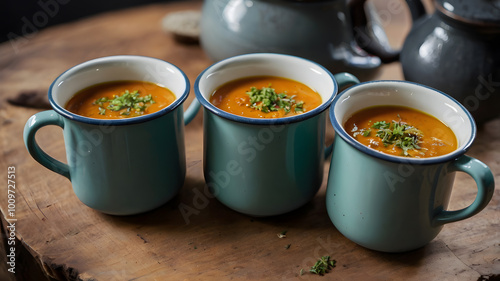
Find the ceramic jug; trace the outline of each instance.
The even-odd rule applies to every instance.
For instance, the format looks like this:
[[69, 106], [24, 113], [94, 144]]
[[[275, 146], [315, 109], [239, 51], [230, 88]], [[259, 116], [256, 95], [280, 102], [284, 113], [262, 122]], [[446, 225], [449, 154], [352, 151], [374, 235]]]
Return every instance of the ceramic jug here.
[[479, 125], [495, 117], [500, 115], [500, 0], [478, 0], [474, 1], [456, 0], [434, 0], [435, 12], [429, 15], [423, 14], [416, 20], [403, 45], [400, 56], [405, 79], [430, 86], [446, 93], [452, 96], [466, 107]]
[[[334, 73], [341, 72], [348, 72], [352, 73], [362, 80], [368, 80], [374, 76], [382, 63], [398, 60], [399, 52], [391, 49], [379, 18], [370, 3], [365, 4], [366, 0], [211, 0], [205, 0], [202, 8], [201, 29], [200, 39], [202, 47], [210, 58], [215, 61], [242, 54], [260, 52], [289, 54], [309, 59], [321, 64]], [[424, 10], [420, 1], [407, 0], [407, 2], [417, 2], [412, 11]]]

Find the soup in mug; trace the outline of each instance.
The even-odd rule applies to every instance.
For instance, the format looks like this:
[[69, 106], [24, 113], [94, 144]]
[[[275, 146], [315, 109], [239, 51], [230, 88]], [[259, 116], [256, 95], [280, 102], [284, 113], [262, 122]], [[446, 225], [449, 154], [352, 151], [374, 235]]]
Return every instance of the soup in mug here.
[[297, 81], [285, 78], [273, 76], [253, 76], [234, 80], [222, 85], [213, 92], [210, 98], [210, 102], [215, 106], [229, 113], [245, 117], [254, 118], [277, 118], [293, 116], [307, 112], [321, 105], [322, 99], [318, 93], [309, 87]]
[[425, 158], [443, 155], [453, 152], [457, 147], [457, 140], [455, 135], [451, 129], [435, 117], [411, 108], [399, 106], [374, 106], [359, 111], [353, 114], [344, 124], [344, 128], [346, 132], [363, 145], [381, 152], [392, 155], [419, 158]]
[[168, 106], [175, 101], [176, 97], [170, 90], [157, 84], [143, 81], [113, 81], [94, 85], [77, 92], [68, 102], [65, 107], [69, 111], [82, 116], [99, 119], [118, 119], [136, 117], [156, 112]]

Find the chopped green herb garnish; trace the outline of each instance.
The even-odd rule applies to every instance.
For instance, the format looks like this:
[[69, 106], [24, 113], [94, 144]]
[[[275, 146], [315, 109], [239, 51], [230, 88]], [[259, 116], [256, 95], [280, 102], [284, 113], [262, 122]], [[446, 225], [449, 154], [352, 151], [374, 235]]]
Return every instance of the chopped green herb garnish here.
[[353, 136], [356, 137], [358, 135], [364, 135], [362, 136], [366, 137], [370, 136], [371, 132], [371, 130], [369, 129], [362, 129], [358, 131], [358, 128], [356, 127], [355, 126], [352, 130], [353, 133], [354, 131]]
[[282, 109], [285, 111], [285, 114], [289, 113], [293, 107], [295, 112], [303, 112], [304, 110], [303, 106], [305, 102], [301, 101], [297, 102], [294, 98], [295, 96], [290, 97], [285, 93], [276, 93], [275, 89], [270, 87], [265, 87], [258, 89], [255, 87], [251, 87], [250, 91], [247, 92], [250, 98], [250, 107], [259, 110], [263, 112], [268, 113], [272, 111], [278, 111]]
[[286, 236], [287, 230], [286, 230], [282, 231], [282, 232], [277, 234], [278, 238], [286, 238]]
[[285, 244], [285, 249], [289, 250], [288, 249], [290, 248], [291, 244], [287, 244], [286, 246]]
[[[140, 98], [138, 90], [131, 92], [127, 90], [120, 95], [114, 95], [113, 99], [109, 99], [105, 97], [99, 98], [92, 103], [99, 106], [99, 114], [104, 115], [107, 109], [114, 111], [125, 110], [119, 114], [127, 116], [131, 114], [132, 110], [135, 110], [135, 113], [139, 114], [143, 114], [144, 110], [147, 108], [148, 104], [153, 104], [155, 102], [150, 94]], [[109, 102], [108, 107], [104, 107], [104, 103]]]
[[420, 143], [423, 136], [422, 132], [416, 128], [410, 125], [400, 122], [393, 121], [389, 124], [384, 121], [374, 123], [373, 128], [379, 129], [376, 134], [376, 136], [382, 139], [382, 143], [386, 146], [394, 144], [395, 146], [400, 147], [403, 151], [403, 156], [409, 156], [408, 150], [420, 149], [419, 143]]
[[379, 122], [375, 122], [373, 126], [372, 124], [372, 128], [381, 129], [386, 129], [390, 127], [390, 123], [389, 125], [386, 121], [377, 121]]
[[330, 260], [330, 256], [324, 256], [322, 257], [321, 257], [309, 271], [312, 273], [322, 275], [329, 272], [330, 269], [335, 267], [336, 263], [336, 261], [334, 260]]
[[99, 114], [101, 115], [105, 115], [106, 110], [100, 106], [99, 105], [98, 111], [99, 109]]
[[295, 112], [303, 112], [304, 109], [303, 108], [304, 103], [305, 102], [302, 101], [298, 102], [295, 106]]

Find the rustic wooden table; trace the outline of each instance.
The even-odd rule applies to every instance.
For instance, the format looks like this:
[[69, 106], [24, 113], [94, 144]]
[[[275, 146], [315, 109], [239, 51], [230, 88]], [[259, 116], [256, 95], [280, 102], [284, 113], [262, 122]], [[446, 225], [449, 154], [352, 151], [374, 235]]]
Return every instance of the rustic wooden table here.
[[[187, 163], [188, 169], [185, 185], [177, 197], [157, 210], [137, 216], [123, 217], [104, 215], [85, 206], [74, 195], [68, 180], [42, 167], [29, 156], [22, 141], [23, 125], [32, 114], [42, 110], [11, 105], [5, 101], [22, 93], [45, 92], [54, 78], [71, 66], [96, 57], [120, 54], [146, 55], [166, 60], [182, 67], [192, 83], [201, 71], [211, 63], [198, 45], [180, 44], [161, 30], [160, 20], [169, 12], [201, 8], [198, 1], [147, 6], [104, 14], [44, 30], [36, 34], [27, 34], [16, 41], [0, 44], [0, 169], [1, 173], [0, 196], [2, 243], [0, 242], [1, 280], [142, 280], [222, 280], [235, 279], [270, 280], [500, 280], [500, 204], [499, 189], [486, 209], [471, 219], [446, 225], [438, 237], [425, 247], [408, 253], [388, 254], [367, 250], [346, 239], [333, 226], [326, 213], [325, 202], [326, 176], [322, 187], [314, 199], [304, 207], [285, 215], [267, 218], [251, 218], [228, 209], [215, 200], [203, 195], [201, 113], [186, 129]], [[496, 182], [500, 184], [500, 118], [483, 125], [469, 154], [485, 162], [494, 171]], [[383, 1], [378, 1], [385, 14], [386, 28], [392, 44], [400, 45], [409, 27], [406, 13], [390, 14]], [[451, 209], [462, 208], [470, 204], [476, 192], [474, 182], [467, 176], [458, 173], [451, 201]], [[37, 140], [48, 153], [62, 160], [65, 156], [61, 129], [48, 127], [39, 132]], [[324, 277], [306, 273], [315, 261], [323, 255], [330, 255], [338, 265]], [[399, 63], [385, 65], [377, 79], [403, 79]], [[15, 175], [15, 202], [12, 217], [9, 212], [7, 184], [9, 172]], [[181, 210], [188, 208], [193, 212], [187, 217], [182, 215]], [[280, 239], [276, 235], [285, 230], [288, 237]], [[328, 142], [334, 137], [330, 128]], [[6, 271], [15, 266], [15, 274]], [[194, 98], [191, 94], [186, 105]], [[300, 276], [301, 268], [307, 271]], [[14, 264], [8, 264], [14, 256]]]

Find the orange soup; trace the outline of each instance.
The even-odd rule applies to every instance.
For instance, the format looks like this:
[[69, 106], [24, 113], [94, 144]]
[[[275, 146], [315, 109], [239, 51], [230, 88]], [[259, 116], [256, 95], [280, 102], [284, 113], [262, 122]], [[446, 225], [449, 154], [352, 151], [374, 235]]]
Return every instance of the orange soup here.
[[376, 106], [361, 110], [355, 113], [348, 119], [344, 125], [344, 129], [359, 142], [366, 146], [384, 153], [397, 156], [404, 156], [416, 158], [425, 158], [438, 156], [447, 154], [457, 149], [457, 140], [452, 130], [439, 120], [434, 117], [422, 112], [407, 107], [395, 106]]
[[66, 109], [76, 114], [87, 117], [99, 119], [120, 119], [140, 116], [158, 111], [170, 105], [176, 98], [174, 94], [168, 89], [157, 84], [141, 81], [112, 81], [91, 86], [78, 92], [70, 99], [66, 105]]
[[309, 87], [299, 82], [289, 79], [272, 76], [253, 76], [231, 81], [221, 86], [213, 92], [209, 100], [213, 105], [229, 113], [250, 118], [276, 118], [293, 116], [304, 113], [317, 107], [322, 103], [321, 96], [315, 91]]

